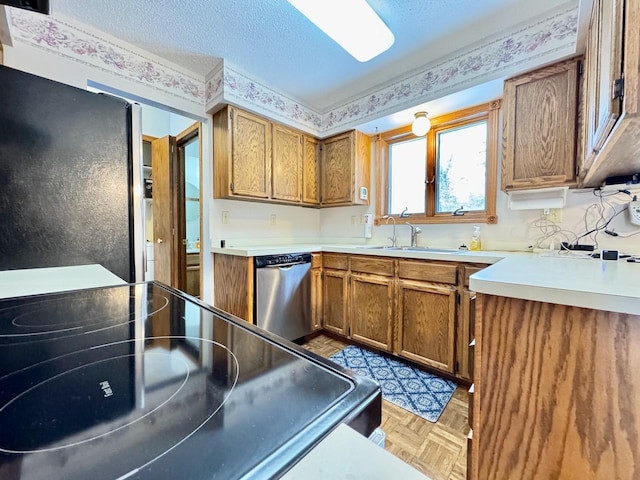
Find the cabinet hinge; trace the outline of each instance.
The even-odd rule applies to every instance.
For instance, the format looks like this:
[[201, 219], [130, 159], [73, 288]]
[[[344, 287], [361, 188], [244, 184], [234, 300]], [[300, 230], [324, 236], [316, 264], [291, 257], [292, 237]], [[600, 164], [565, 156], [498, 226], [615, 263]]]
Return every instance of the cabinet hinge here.
[[230, 191], [233, 191], [234, 189], [234, 183], [231, 183], [230, 186]]
[[230, 119], [233, 120], [234, 118], [234, 110], [230, 110]]
[[615, 79], [613, 82], [613, 86], [612, 99], [623, 98], [624, 94], [624, 77], [620, 77], [622, 78]]
[[458, 373], [459, 371], [459, 363], [457, 360], [454, 365], [454, 373]]
[[459, 292], [456, 292], [456, 303], [459, 304], [461, 303], [461, 297]]
[[584, 63], [582, 62], [578, 62], [578, 75], [581, 76], [584, 74]]

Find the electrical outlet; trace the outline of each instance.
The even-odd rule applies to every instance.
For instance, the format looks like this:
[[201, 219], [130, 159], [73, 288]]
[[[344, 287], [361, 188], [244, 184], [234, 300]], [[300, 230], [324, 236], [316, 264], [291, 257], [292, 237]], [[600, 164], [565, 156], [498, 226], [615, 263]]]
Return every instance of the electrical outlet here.
[[277, 220], [276, 214], [271, 214], [270, 217], [270, 224], [272, 225], [276, 225], [276, 218]]
[[543, 213], [549, 221], [556, 223], [560, 223], [562, 220], [562, 209], [558, 208], [552, 208], [550, 209], [545, 209], [544, 208]]
[[222, 218], [221, 220], [222, 224], [228, 224], [229, 216], [229, 212], [227, 211], [222, 211]]
[[351, 217], [351, 225], [356, 225], [356, 217], [357, 216], [353, 215]]

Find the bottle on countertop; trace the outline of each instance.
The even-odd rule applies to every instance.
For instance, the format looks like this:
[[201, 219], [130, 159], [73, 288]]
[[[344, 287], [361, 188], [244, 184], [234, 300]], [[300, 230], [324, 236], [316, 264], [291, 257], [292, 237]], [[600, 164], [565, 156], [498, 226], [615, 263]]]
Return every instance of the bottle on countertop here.
[[481, 245], [480, 228], [481, 227], [477, 226], [472, 227], [474, 228], [469, 247], [469, 250], [473, 251], [477, 251], [481, 250]]

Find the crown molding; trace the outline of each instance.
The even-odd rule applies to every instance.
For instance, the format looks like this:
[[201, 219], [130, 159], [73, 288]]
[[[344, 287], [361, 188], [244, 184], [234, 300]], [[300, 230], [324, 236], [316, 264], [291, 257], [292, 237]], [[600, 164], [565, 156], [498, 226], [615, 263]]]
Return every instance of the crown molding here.
[[204, 78], [167, 61], [103, 33], [64, 18], [43, 15], [12, 8], [5, 8], [12, 41], [34, 47], [155, 89], [201, 106], [208, 112], [215, 111], [225, 104], [232, 104], [255, 112], [320, 137], [325, 137], [425, 102], [499, 78], [508, 76], [575, 54], [578, 31], [578, 2], [570, 1], [562, 6], [526, 23], [495, 35], [351, 99], [325, 111], [318, 111], [242, 72], [224, 59]]

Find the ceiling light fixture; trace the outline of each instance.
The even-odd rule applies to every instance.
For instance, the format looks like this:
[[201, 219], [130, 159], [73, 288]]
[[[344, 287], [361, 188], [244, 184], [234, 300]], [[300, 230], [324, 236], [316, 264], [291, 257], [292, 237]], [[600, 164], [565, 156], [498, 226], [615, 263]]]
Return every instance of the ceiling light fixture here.
[[425, 136], [431, 128], [431, 122], [427, 116], [427, 112], [415, 112], [415, 118], [412, 124], [412, 131], [414, 135], [419, 136]]
[[395, 39], [393, 34], [371, 7], [365, 0], [287, 0], [298, 10], [326, 34], [360, 62], [365, 62], [375, 57], [390, 48]]

